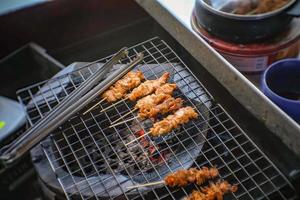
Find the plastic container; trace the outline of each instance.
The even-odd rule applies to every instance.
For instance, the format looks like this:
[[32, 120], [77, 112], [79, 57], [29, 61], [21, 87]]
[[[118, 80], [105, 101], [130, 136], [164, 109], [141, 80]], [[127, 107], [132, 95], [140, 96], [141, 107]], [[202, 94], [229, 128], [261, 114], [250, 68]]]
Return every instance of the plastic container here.
[[300, 49], [300, 19], [294, 19], [291, 24], [288, 30], [282, 34], [274, 38], [270, 38], [270, 40], [261, 43], [251, 44], [239, 44], [227, 42], [209, 34], [209, 33], [195, 23], [195, 17], [192, 17], [192, 25], [195, 31], [199, 34], [214, 48], [234, 66], [241, 72], [250, 73], [258, 73], [263, 71], [271, 64], [279, 60], [287, 58], [294, 58], [298, 56]]
[[0, 81], [0, 95], [11, 98], [12, 99], [16, 99], [16, 91], [21, 88], [49, 78], [65, 67], [62, 64], [46, 53], [45, 49], [34, 43], [29, 43], [2, 59], [0, 61], [1, 76]]

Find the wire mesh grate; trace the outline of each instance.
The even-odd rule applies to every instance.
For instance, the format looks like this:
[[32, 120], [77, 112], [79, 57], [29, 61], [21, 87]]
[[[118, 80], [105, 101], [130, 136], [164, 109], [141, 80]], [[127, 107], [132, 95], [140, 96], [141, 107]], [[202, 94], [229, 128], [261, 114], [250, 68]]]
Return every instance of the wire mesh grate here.
[[[200, 189], [197, 185], [192, 184], [183, 188], [172, 188], [162, 185], [154, 187], [135, 189], [126, 189], [131, 185], [161, 180], [169, 173], [182, 168], [209, 166], [216, 166], [220, 172], [220, 178], [239, 185], [237, 193], [226, 195], [227, 199], [295, 199], [296, 195], [293, 187], [284, 176], [247, 136], [227, 113], [213, 98], [171, 48], [162, 39], [154, 38], [129, 48], [129, 56], [120, 61], [120, 65], [128, 62], [139, 52], [143, 52], [145, 57], [142, 64], [137, 66], [145, 75], [146, 79], [156, 79], [166, 71], [171, 74], [171, 82], [175, 82], [179, 88], [173, 96], [184, 98], [186, 105], [191, 105], [199, 112], [199, 118], [190, 122], [166, 136], [155, 138], [146, 137], [137, 142], [125, 147], [126, 143], [146, 132], [151, 124], [150, 120], [141, 121], [137, 120], [126, 123], [118, 127], [109, 128], [110, 123], [132, 110], [134, 103], [125, 101], [115, 106], [106, 112], [100, 114], [99, 110], [108, 106], [108, 103], [103, 103], [96, 109], [85, 115], [78, 113], [58, 128], [45, 140], [41, 144], [50, 164], [68, 199], [183, 199], [190, 194], [193, 189]], [[87, 67], [78, 69], [44, 82], [36, 84], [18, 91], [18, 97], [26, 110], [29, 123], [33, 125], [50, 111], [97, 69], [111, 57], [101, 58], [97, 64]], [[135, 116], [132, 112], [126, 119]], [[96, 98], [91, 104], [101, 100]]]

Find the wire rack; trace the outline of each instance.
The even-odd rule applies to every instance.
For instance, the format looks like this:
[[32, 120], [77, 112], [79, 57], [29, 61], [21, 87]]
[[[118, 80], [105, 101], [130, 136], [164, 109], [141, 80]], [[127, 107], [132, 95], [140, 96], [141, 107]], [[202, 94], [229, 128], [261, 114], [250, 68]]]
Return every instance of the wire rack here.
[[[162, 39], [154, 38], [129, 48], [129, 56], [120, 61], [120, 65], [129, 62], [137, 52], [143, 52], [145, 56], [142, 64], [137, 67], [144, 72], [146, 79], [154, 79], [167, 71], [172, 75], [170, 81], [176, 83], [179, 89], [175, 92], [175, 96], [181, 96], [185, 101], [185, 105], [191, 105], [198, 111], [199, 117], [164, 137], [154, 138], [148, 137], [126, 148], [125, 144], [137, 136], [137, 132], [144, 132], [148, 130], [149, 123], [138, 121], [127, 123], [119, 127], [109, 128], [109, 124], [131, 110], [135, 103], [124, 101], [103, 114], [98, 111], [108, 106], [108, 103], [103, 103], [96, 109], [85, 115], [78, 113], [58, 128], [45, 140], [41, 143], [44, 152], [65, 194], [68, 199], [184, 199], [195, 189], [199, 189], [198, 185], [192, 185], [182, 188], [172, 188], [162, 185], [153, 187], [128, 190], [126, 186], [160, 180], [170, 173], [182, 168], [209, 166], [216, 166], [220, 173], [220, 179], [224, 179], [234, 184], [238, 184], [239, 189], [236, 193], [225, 195], [229, 199], [296, 199], [295, 190], [288, 180], [239, 127], [223, 108], [218, 104], [200, 82], [170, 47]], [[18, 98], [26, 110], [29, 124], [33, 125], [42, 118], [95, 71], [110, 58], [110, 56], [99, 60], [98, 64], [77, 70], [31, 86], [18, 91]], [[100, 99], [96, 99], [88, 107]], [[134, 117], [134, 113], [127, 118]]]

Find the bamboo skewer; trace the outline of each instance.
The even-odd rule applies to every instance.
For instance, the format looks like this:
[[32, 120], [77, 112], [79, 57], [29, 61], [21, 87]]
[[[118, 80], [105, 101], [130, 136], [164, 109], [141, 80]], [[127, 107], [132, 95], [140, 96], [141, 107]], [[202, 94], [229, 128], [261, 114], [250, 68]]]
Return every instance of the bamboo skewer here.
[[[169, 73], [167, 72], [165, 73], [159, 78], [155, 80], [146, 80], [146, 81], [142, 83], [137, 87], [135, 89], [140, 87], [141, 85], [146, 84], [146, 85], [151, 83], [150, 81], [158, 81], [158, 82], [160, 86], [166, 84], [166, 83], [169, 78]], [[107, 107], [100, 111], [101, 112], [103, 112], [111, 108], [117, 104], [123, 101], [125, 101], [129, 99], [129, 97], [126, 97], [126, 98], [119, 101]], [[138, 95], [138, 99], [139, 98], [150, 95], [152, 93], [154, 93], [157, 88], [153, 87], [150, 91], [147, 92], [147, 94], [142, 93], [142, 97], [141, 95]], [[134, 90], [129, 94], [130, 95]], [[147, 81], [149, 81], [148, 84]], [[135, 100], [137, 100], [136, 98]], [[167, 80], [164, 80], [165, 79]]]
[[[116, 125], [115, 123], [120, 120], [120, 118], [111, 123], [111, 126], [109, 127], [114, 127], [118, 125], [120, 125], [127, 122], [132, 121], [136, 119], [138, 119], [139, 116], [135, 116], [132, 118], [128, 119], [121, 122], [118, 122]], [[153, 117], [147, 116], [149, 117], [145, 117], [142, 119], [148, 119]], [[160, 112], [157, 113], [160, 114]], [[157, 104], [160, 105], [162, 104]], [[184, 102], [183, 100], [182, 102]]]
[[107, 107], [101, 110], [100, 112], [103, 112], [110, 109], [111, 108], [116, 105], [129, 99], [127, 96], [125, 99], [119, 100], [119, 101], [114, 103]]
[[165, 184], [165, 181], [163, 180], [161, 181], [159, 181], [148, 183], [138, 185], [134, 185], [126, 187], [128, 189], [133, 189], [142, 187], [146, 187], [158, 185]]
[[199, 185], [199, 186], [206, 182], [207, 181], [216, 178], [219, 174], [219, 170], [215, 167], [209, 167], [211, 168], [205, 167], [203, 167], [198, 169], [196, 168], [184, 169], [178, 170], [174, 172], [168, 174], [163, 180], [149, 183], [135, 185], [133, 186], [128, 186], [127, 189], [131, 189], [143, 187], [152, 186], [161, 184], [165, 184], [166, 186], [173, 187], [184, 187], [189, 184], [193, 183]]
[[138, 111], [138, 108], [134, 108], [134, 109], [130, 111], [116, 120], [110, 123], [113, 124], [117, 122], [130, 114], [136, 111], [137, 109]]
[[[153, 134], [155, 136], [160, 136], [167, 133], [172, 131], [173, 129], [179, 127], [177, 126], [182, 125], [188, 122], [193, 119], [197, 118], [198, 117], [198, 113], [190, 106], [185, 107], [181, 108], [180, 109], [176, 111], [174, 115], [170, 115], [161, 121], [157, 122], [158, 124], [155, 123], [151, 129], [150, 130], [150, 131], [135, 139], [124, 145], [127, 146], [132, 143], [138, 140], [143, 137], [147, 136], [148, 135], [154, 131]], [[166, 128], [161, 131], [159, 130], [156, 134], [156, 129], [159, 128], [161, 122], [162, 123], [169, 123], [168, 121], [172, 121], [175, 117], [176, 119], [176, 113], [178, 112], [177, 116], [177, 120], [179, 120], [174, 124], [170, 123], [172, 125]], [[187, 114], [186, 118], [183, 117]], [[157, 125], [159, 127], [154, 127]], [[166, 119], [167, 121], [163, 121]]]
[[[109, 109], [115, 105], [119, 103], [128, 99], [130, 98], [126, 97], [125, 99], [120, 99], [122, 98], [132, 89], [140, 85], [141, 83], [145, 78], [143, 73], [139, 70], [136, 72], [129, 72], [119, 80], [110, 87], [109, 90], [105, 91], [103, 95], [105, 100], [109, 100], [110, 103], [114, 102], [115, 103], [111, 105], [106, 108], [101, 110], [100, 112], [104, 112], [104, 111]], [[104, 100], [100, 100], [102, 101], [94, 105], [83, 114], [85, 114], [89, 111], [91, 110], [101, 103]], [[117, 95], [114, 95], [116, 91]]]
[[106, 97], [102, 99], [97, 103], [83, 113], [84, 116], [86, 114], [95, 108], [97, 106], [106, 100], [107, 98]]
[[142, 138], [150, 134], [152, 132], [150, 131], [140, 136], [125, 144], [125, 146], [129, 146], [128, 145], [133, 143], [133, 142], [137, 141]]
[[127, 122], [132, 121], [139, 118], [140, 117], [136, 116], [134, 117], [123, 121], [110, 125], [109, 128], [110, 128], [120, 125]]

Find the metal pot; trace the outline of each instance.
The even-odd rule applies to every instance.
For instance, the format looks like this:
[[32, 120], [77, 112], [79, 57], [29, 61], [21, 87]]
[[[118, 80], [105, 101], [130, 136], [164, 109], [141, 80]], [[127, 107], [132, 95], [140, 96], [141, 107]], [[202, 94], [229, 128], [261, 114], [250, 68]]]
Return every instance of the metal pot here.
[[261, 14], [248, 15], [234, 14], [239, 1], [242, 3], [248, 2], [253, 5], [259, 1], [257, 0], [196, 0], [194, 13], [198, 24], [205, 28], [209, 33], [227, 41], [238, 43], [251, 43], [260, 42], [277, 34], [283, 32], [290, 23], [293, 17], [300, 17], [300, 0], [292, 0], [280, 8], [272, 11]]

